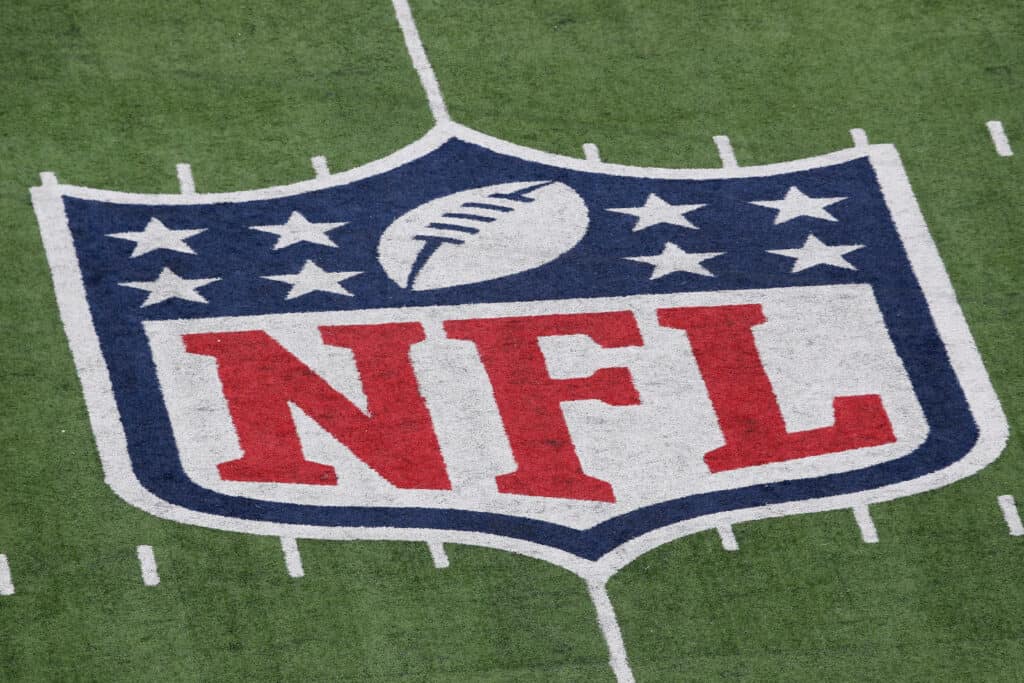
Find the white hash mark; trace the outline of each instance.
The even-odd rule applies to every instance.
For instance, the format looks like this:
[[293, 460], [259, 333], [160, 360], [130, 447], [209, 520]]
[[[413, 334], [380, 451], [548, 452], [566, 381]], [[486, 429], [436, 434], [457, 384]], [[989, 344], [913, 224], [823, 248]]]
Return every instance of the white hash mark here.
[[280, 542], [285, 561], [286, 568], [289, 576], [293, 578], [300, 578], [304, 577], [304, 570], [296, 539], [292, 537], [281, 536]]
[[442, 569], [450, 567], [450, 562], [444, 547], [444, 544], [439, 542], [426, 542], [435, 568]]
[[738, 168], [739, 166], [735, 153], [728, 136], [722, 135], [713, 136], [713, 140], [716, 145], [722, 164], [724, 168]]
[[1021, 518], [1013, 496], [1011, 495], [1003, 495], [996, 498], [1001, 509], [1011, 536], [1020, 536], [1024, 535], [1024, 524], [1022, 524]]
[[146, 545], [139, 545], [137, 548], [137, 556], [139, 561], [144, 585], [149, 586], [154, 586], [159, 585], [160, 580], [154, 553], [152, 546]]
[[14, 585], [12, 579], [11, 572], [7, 556], [4, 554], [0, 554], [0, 596], [7, 596], [14, 595], [15, 591]]
[[195, 184], [190, 164], [186, 163], [180, 163], [176, 165], [176, 171], [179, 183], [180, 193], [187, 195], [192, 195], [196, 194]]
[[878, 543], [879, 540], [876, 528], [867, 505], [859, 505], [852, 508], [854, 516], [860, 530], [863, 542], [871, 544]]
[[1002, 157], [1008, 157], [1013, 156], [1013, 152], [1001, 121], [995, 120], [986, 122], [987, 127], [989, 131], [998, 155]]
[[722, 546], [724, 550], [733, 552], [739, 550], [738, 543], [731, 525], [727, 524], [717, 526], [717, 531], [721, 541]]

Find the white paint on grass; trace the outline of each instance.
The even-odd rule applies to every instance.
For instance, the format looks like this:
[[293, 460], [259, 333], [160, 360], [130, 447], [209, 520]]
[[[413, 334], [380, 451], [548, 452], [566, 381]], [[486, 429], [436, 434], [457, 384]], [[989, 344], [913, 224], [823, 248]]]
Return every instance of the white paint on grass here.
[[996, 498], [1001, 509], [1011, 536], [1020, 536], [1024, 535], [1024, 526], [1014, 499], [1013, 495], [1003, 495]]
[[1013, 152], [1001, 121], [995, 120], [991, 120], [986, 123], [989, 132], [999, 156], [1006, 157], [1013, 156]]
[[[660, 169], [636, 168], [557, 156], [514, 145], [449, 122], [434, 128], [423, 139], [384, 159], [333, 176], [328, 180], [312, 179], [291, 185], [252, 191], [202, 195], [203, 203], [254, 201], [295, 196], [303, 192], [338, 186], [378, 174], [424, 156], [454, 137], [501, 153], [567, 169], [602, 172], [623, 177], [712, 179], [767, 176], [819, 168], [866, 157], [877, 174], [881, 189], [922, 289], [948, 355], [982, 433], [972, 450], [951, 466], [918, 478], [870, 490], [818, 499], [786, 502], [702, 516], [653, 530], [626, 542], [593, 562], [549, 545], [482, 532], [384, 527], [328, 527], [227, 518], [181, 507], [160, 499], [143, 487], [134, 474], [110, 379], [90, 312], [65, 208], [66, 197], [151, 205], [178, 206], [195, 204], [198, 197], [179, 194], [151, 195], [117, 192], [45, 183], [31, 192], [53, 277], [64, 325], [78, 369], [108, 483], [125, 501], [163, 518], [236, 532], [312, 538], [393, 540], [481, 545], [521, 553], [559, 565], [588, 579], [607, 578], [643, 553], [681, 536], [751, 520], [873, 504], [941, 487], [980, 470], [1002, 451], [1008, 435], [1006, 421], [961, 311], [949, 302], [956, 298], [941, 260], [933, 244], [898, 155], [893, 146], [873, 144], [868, 150], [849, 149], [818, 157], [777, 164], [729, 169]], [[701, 296], [727, 296], [710, 293]]]
[[41, 184], [44, 186], [57, 186], [59, 183], [56, 174], [52, 172], [41, 172], [40, 174]]
[[311, 164], [315, 172], [316, 178], [325, 178], [329, 176], [330, 172], [327, 160], [325, 156], [315, 156], [311, 158]]
[[0, 554], [0, 596], [9, 596], [14, 594], [15, 590], [12, 578], [8, 559], [5, 554]]
[[727, 524], [717, 526], [717, 531], [720, 538], [723, 549], [727, 551], [739, 551], [739, 546], [731, 525]]
[[427, 97], [430, 109], [437, 123], [445, 123], [451, 120], [445, 104], [439, 84], [426, 54], [407, 0], [392, 0], [395, 14], [402, 31], [406, 46], [414, 67], [418, 74], [423, 88]]
[[713, 136], [722, 164], [723, 168], [738, 168], [739, 166], [729, 137], [724, 135]]
[[877, 531], [867, 505], [859, 505], [852, 508], [855, 519], [861, 532], [862, 540], [866, 543], [878, 543], [878, 538]]
[[281, 546], [289, 576], [293, 578], [300, 578], [304, 577], [304, 570], [298, 547], [296, 538], [283, 536], [280, 539]]
[[141, 545], [137, 547], [137, 554], [141, 570], [144, 585], [149, 586], [154, 586], [159, 585], [160, 580], [154, 553], [152, 546], [146, 545]]
[[188, 195], [192, 195], [196, 194], [195, 184], [190, 164], [186, 163], [180, 163], [176, 165], [176, 170], [181, 194]]
[[849, 131], [855, 148], [865, 148], [869, 147], [869, 140], [865, 130], [860, 128], [854, 128]]
[[590, 161], [600, 162], [601, 160], [599, 149], [595, 143], [583, 143], [583, 149], [584, 155], [587, 160]]
[[588, 590], [596, 610], [599, 624], [609, 652], [609, 663], [616, 677], [617, 683], [634, 683], [635, 679], [631, 670], [621, 632], [614, 609], [607, 593], [606, 579], [598, 580], [592, 579], [587, 581]]
[[435, 568], [442, 569], [450, 567], [450, 561], [444, 548], [444, 544], [439, 542], [428, 542], [427, 545], [431, 555]]

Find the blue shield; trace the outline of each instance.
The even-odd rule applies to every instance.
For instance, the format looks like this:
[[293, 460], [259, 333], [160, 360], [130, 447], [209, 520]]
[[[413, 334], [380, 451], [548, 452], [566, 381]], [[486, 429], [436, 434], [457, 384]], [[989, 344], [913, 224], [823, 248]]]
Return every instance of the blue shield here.
[[[1006, 424], [894, 148], [884, 145], [863, 146], [812, 159], [762, 167], [698, 170], [642, 169], [560, 157], [522, 148], [448, 124], [409, 147], [366, 167], [289, 186], [220, 195], [137, 195], [60, 185], [51, 177], [33, 192], [65, 325], [83, 384], [108, 483], [130, 503], [170, 519], [231, 530], [305, 537], [446, 540], [507, 548], [561, 562], [625, 561], [659, 543], [693, 531], [762, 517], [865, 505], [941, 486], [974, 472], [998, 456], [1007, 436]], [[244, 474], [223, 465], [277, 442], [297, 443], [312, 475]], [[197, 340], [229, 338], [271, 344], [283, 364], [263, 356], [232, 375], [230, 358], [200, 351]], [[423, 331], [385, 362], [405, 363], [405, 379], [374, 376], [358, 355], [380, 360], [398, 328]], [[384, 426], [374, 404], [405, 388], [423, 400], [417, 411]], [[274, 432], [245, 376], [278, 401]], [[362, 423], [357, 409], [381, 445], [376, 450], [344, 431]], [[357, 328], [363, 346], [328, 343], [329, 331]], [[282, 389], [276, 378], [299, 366], [308, 378]], [[718, 316], [709, 328], [693, 322], [698, 314]], [[503, 348], [499, 336], [519, 334]]]

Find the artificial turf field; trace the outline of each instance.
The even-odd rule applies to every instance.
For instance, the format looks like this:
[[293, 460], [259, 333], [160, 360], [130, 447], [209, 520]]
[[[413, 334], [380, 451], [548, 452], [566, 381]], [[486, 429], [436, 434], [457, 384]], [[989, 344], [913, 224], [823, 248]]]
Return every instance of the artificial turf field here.
[[[423, 543], [299, 541], [306, 577], [292, 580], [285, 572], [277, 539], [220, 532], [160, 520], [125, 504], [106, 486], [62, 326], [28, 190], [46, 170], [74, 184], [143, 192], [176, 192], [175, 162], [190, 162], [200, 191], [250, 189], [310, 178], [309, 156], [325, 154], [336, 171], [374, 160], [420, 137], [433, 123], [389, 1], [343, 3], [6, 3], [0, 10], [0, 93], [1, 349], [0, 552], [8, 556], [16, 594], [0, 597], [0, 680], [303, 680], [544, 681], [612, 680], [607, 653], [584, 582], [565, 571], [519, 555], [465, 546], [447, 546], [451, 567], [437, 571]], [[1000, 458], [977, 475], [943, 489], [872, 507], [881, 542], [865, 545], [848, 510], [737, 525], [739, 552], [725, 553], [713, 532], [680, 539], [641, 556], [608, 584], [637, 680], [1019, 680], [1024, 663], [1024, 539], [1009, 536], [995, 497], [1024, 494], [1022, 304], [1024, 205], [1020, 156], [998, 157], [984, 123], [1001, 119], [1012, 143], [1024, 153], [1024, 10], [1015, 2], [500, 2], [413, 1], [413, 12], [454, 120], [486, 133], [537, 149], [580, 157], [582, 142], [597, 143], [606, 161], [647, 166], [710, 167], [721, 165], [711, 136], [728, 133], [741, 165], [784, 161], [848, 147], [850, 127], [897, 146], [1010, 423], [1011, 440]], [[144, 543], [154, 547], [162, 583], [144, 587], [134, 549]]]

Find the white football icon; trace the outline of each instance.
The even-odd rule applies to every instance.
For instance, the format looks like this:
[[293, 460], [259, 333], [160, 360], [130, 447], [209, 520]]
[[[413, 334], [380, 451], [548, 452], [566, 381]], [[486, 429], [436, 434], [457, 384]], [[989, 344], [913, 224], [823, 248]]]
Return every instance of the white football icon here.
[[585, 235], [589, 220], [588, 209], [582, 198], [566, 184], [552, 181], [531, 181], [499, 184], [462, 191], [432, 200], [402, 215], [385, 230], [378, 245], [378, 259], [388, 276], [401, 287], [416, 290], [429, 290], [492, 280], [539, 267], [554, 260], [574, 247]]

